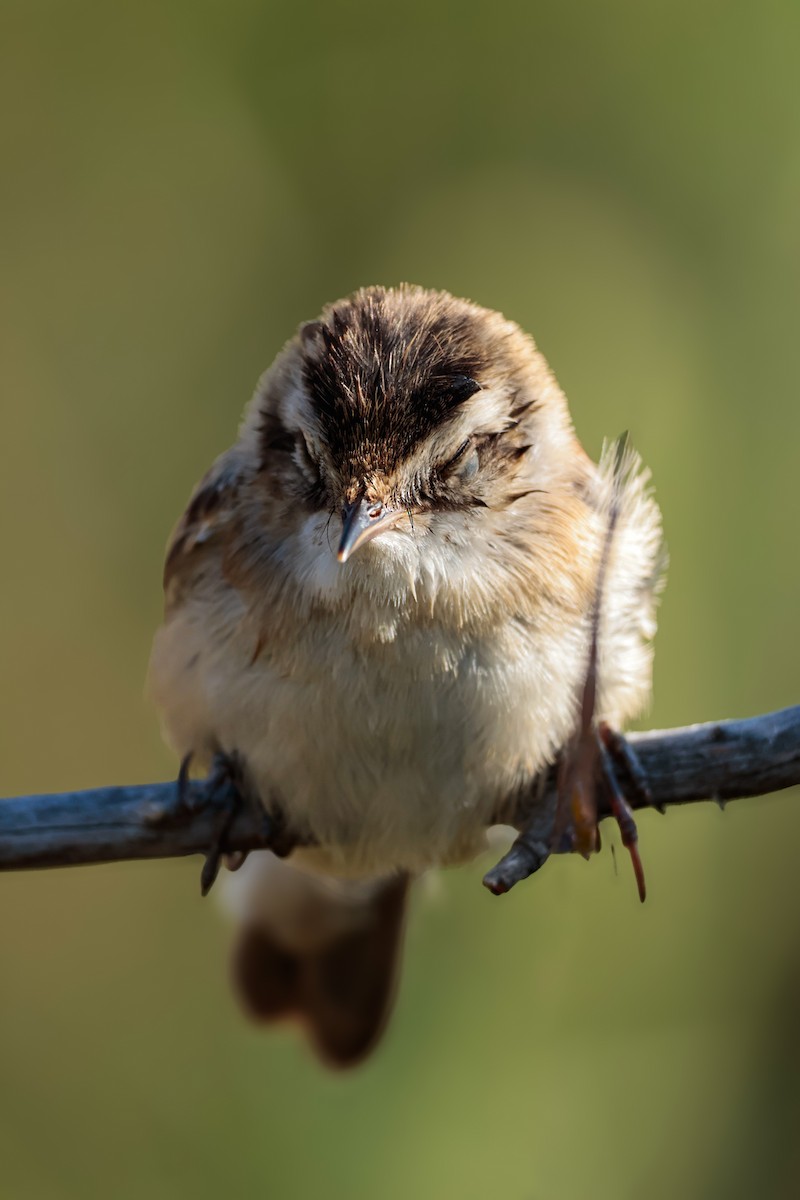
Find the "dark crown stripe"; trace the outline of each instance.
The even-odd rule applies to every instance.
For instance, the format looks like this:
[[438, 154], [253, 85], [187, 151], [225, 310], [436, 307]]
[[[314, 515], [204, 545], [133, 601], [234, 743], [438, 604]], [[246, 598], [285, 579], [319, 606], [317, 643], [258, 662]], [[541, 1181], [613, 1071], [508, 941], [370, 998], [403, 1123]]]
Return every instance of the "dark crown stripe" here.
[[379, 452], [389, 466], [395, 464], [408, 454], [477, 391], [487, 363], [475, 317], [447, 297], [429, 293], [388, 297], [385, 291], [376, 288], [336, 305], [316, 327], [303, 333], [305, 352], [304, 381], [333, 458], [344, 462], [366, 445]]

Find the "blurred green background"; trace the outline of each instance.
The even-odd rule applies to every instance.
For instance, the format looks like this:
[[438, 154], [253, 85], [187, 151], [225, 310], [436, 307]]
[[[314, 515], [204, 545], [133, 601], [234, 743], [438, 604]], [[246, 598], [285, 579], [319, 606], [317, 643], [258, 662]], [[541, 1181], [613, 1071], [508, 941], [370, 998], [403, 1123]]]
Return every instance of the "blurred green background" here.
[[[141, 693], [150, 640], [159, 618], [162, 547], [195, 479], [229, 442], [256, 378], [300, 321], [360, 284], [405, 280], [446, 288], [503, 311], [534, 333], [565, 388], [587, 449], [627, 427], [653, 471], [673, 561], [661, 617], [652, 726], [753, 713], [800, 701], [798, 516], [800, 231], [799, 10], [796, 0], [543, 2], [354, 3], [152, 0], [116, 4], [3, 0], [0, 69], [2, 147], [0, 315], [3, 579], [0, 595], [2, 793], [11, 794], [168, 777], [176, 770]], [[418, 891], [397, 1013], [381, 1051], [357, 1074], [328, 1077], [291, 1035], [265, 1036], [242, 1023], [227, 990], [227, 928], [216, 904], [198, 900], [198, 861], [134, 864], [0, 878], [0, 1195], [16, 1200], [241, 1196], [367, 1198], [504, 1196], [504, 1200], [788, 1196], [800, 1189], [800, 900], [798, 795], [778, 797], [643, 817], [639, 827], [651, 896], [641, 908], [624, 856], [561, 860], [501, 901], [480, 888], [483, 862]]]

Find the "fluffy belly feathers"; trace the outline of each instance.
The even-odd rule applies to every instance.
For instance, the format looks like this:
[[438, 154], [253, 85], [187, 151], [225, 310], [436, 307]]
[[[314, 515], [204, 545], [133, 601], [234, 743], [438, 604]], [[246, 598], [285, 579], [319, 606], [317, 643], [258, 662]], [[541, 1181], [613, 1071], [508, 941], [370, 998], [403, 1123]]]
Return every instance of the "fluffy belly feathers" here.
[[[482, 850], [485, 831], [500, 803], [534, 780], [568, 738], [574, 723], [574, 704], [584, 657], [580, 630], [560, 642], [557, 650], [514, 628], [466, 644], [429, 630], [365, 651], [348, 645], [341, 632], [330, 628], [299, 661], [295, 652], [290, 669], [270, 655], [246, 664], [231, 638], [197, 647], [182, 688], [169, 681], [170, 707], [165, 713], [166, 730], [177, 751], [207, 757], [215, 748], [241, 755], [253, 788], [266, 808], [282, 811], [293, 831], [311, 836], [325, 851], [305, 852], [310, 864], [344, 875], [369, 875], [396, 869], [414, 870], [466, 860]], [[172, 635], [185, 648], [187, 630]], [[173, 702], [180, 691], [186, 698], [185, 706]], [[170, 624], [160, 636], [170, 638]]]

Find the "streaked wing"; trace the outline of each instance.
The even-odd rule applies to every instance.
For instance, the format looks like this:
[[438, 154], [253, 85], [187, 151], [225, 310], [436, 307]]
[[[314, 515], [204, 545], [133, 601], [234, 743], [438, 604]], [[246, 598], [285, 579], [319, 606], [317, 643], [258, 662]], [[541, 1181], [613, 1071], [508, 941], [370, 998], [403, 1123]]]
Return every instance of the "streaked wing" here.
[[233, 448], [217, 459], [193, 492], [190, 501], [173, 534], [167, 550], [163, 578], [167, 611], [179, 600], [188, 586], [197, 580], [197, 575], [210, 556], [218, 557], [225, 552], [225, 543], [229, 541], [239, 518], [238, 496], [246, 476], [246, 470], [237, 448]]

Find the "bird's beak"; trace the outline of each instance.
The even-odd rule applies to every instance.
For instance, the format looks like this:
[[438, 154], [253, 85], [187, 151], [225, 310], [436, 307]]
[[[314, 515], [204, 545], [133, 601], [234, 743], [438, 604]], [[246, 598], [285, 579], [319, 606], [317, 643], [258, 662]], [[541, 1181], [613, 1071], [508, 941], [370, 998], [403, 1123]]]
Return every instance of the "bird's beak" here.
[[387, 507], [380, 503], [363, 498], [345, 506], [342, 516], [343, 527], [342, 534], [337, 553], [337, 557], [340, 563], [345, 563], [354, 551], [391, 527], [405, 515], [405, 511]]

